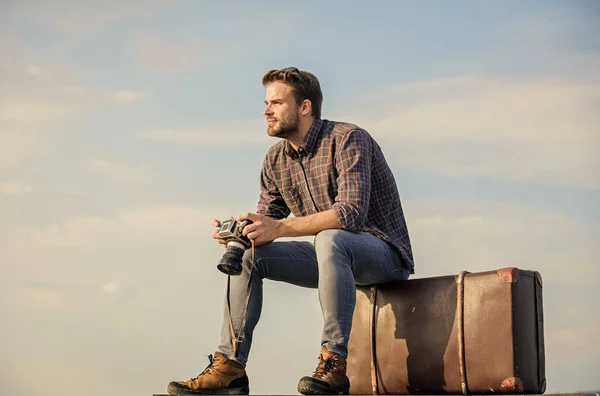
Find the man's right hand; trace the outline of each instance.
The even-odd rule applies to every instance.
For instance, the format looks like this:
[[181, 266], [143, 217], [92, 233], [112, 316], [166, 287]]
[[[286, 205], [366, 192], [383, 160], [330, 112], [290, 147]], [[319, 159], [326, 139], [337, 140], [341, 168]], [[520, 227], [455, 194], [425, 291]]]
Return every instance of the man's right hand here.
[[212, 238], [217, 240], [219, 244], [222, 244], [225, 248], [226, 246], [226, 241], [219, 237], [218, 232], [218, 230], [221, 226], [220, 222], [218, 220], [214, 219], [212, 222], [212, 225], [217, 228], [212, 234]]

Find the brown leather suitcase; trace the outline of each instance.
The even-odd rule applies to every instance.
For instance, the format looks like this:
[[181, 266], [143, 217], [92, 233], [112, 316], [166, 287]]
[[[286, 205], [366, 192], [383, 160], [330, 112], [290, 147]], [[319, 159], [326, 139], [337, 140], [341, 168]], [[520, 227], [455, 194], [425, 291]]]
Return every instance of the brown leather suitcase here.
[[544, 393], [546, 385], [542, 293], [542, 280], [539, 272], [510, 268], [474, 273], [464, 272], [454, 275], [396, 281], [374, 286], [357, 286], [357, 296], [352, 329], [349, 340], [347, 374], [350, 380], [350, 394], [429, 394], [522, 393], [537, 394]]

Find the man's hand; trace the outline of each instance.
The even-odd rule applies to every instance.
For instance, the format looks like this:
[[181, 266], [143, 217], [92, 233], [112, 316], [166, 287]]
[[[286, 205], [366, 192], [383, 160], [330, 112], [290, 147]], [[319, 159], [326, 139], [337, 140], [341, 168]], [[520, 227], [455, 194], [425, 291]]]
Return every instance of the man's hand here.
[[245, 226], [242, 232], [243, 235], [248, 237], [250, 240], [254, 240], [255, 246], [259, 246], [271, 242], [280, 236], [280, 222], [272, 218], [254, 213], [245, 213], [237, 217], [237, 221], [249, 220], [253, 222]]
[[219, 237], [218, 233], [218, 229], [221, 227], [221, 223], [217, 220], [215, 218], [212, 222], [212, 225], [218, 228], [212, 234], [212, 238], [216, 239], [217, 240], [219, 244], [222, 244], [226, 249], [226, 243], [223, 239]]

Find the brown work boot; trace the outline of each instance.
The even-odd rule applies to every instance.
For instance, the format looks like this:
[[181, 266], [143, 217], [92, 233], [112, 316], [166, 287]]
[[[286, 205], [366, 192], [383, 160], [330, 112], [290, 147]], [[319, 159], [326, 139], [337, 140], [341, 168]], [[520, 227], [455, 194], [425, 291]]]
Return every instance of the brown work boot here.
[[196, 377], [186, 381], [174, 381], [169, 383], [167, 390], [170, 395], [189, 395], [200, 394], [223, 395], [236, 395], [238, 394], [249, 395], [249, 382], [244, 367], [234, 360], [228, 360], [221, 352], [215, 352], [215, 356], [209, 355], [210, 362], [203, 372]]
[[349, 394], [350, 383], [346, 373], [346, 359], [339, 355], [329, 351], [323, 346], [319, 359], [319, 363], [312, 376], [305, 376], [299, 381], [298, 390], [301, 394], [310, 395], [320, 395]]

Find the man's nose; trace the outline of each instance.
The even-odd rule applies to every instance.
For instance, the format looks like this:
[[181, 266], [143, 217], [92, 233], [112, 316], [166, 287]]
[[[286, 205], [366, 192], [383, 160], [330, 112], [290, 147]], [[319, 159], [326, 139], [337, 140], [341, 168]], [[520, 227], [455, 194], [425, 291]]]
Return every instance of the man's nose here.
[[263, 111], [263, 115], [271, 115], [272, 113], [272, 111], [270, 105], [266, 105]]

